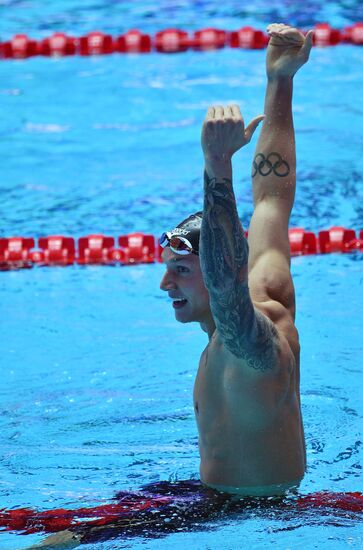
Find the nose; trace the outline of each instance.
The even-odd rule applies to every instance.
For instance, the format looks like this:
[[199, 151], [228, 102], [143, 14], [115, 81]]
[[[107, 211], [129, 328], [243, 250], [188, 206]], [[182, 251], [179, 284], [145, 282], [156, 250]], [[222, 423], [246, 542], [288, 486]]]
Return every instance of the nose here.
[[160, 289], [164, 291], [168, 291], [176, 288], [176, 285], [174, 280], [170, 272], [166, 271], [160, 282]]

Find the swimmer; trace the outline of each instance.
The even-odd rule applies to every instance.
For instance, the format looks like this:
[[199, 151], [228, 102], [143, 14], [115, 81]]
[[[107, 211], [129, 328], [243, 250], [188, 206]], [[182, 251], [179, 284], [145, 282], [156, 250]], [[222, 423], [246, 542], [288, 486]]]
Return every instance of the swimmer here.
[[[267, 84], [264, 115], [255, 117], [246, 128], [238, 105], [209, 107], [203, 127], [201, 139], [205, 162], [204, 183], [204, 209], [180, 223], [176, 228], [162, 235], [161, 244], [164, 248], [162, 255], [166, 268], [160, 286], [171, 298], [176, 320], [184, 323], [196, 321], [207, 334], [209, 342], [201, 357], [194, 387], [194, 407], [199, 432], [200, 470], [201, 481], [210, 488], [244, 496], [275, 496], [297, 487], [305, 474], [306, 456], [299, 390], [299, 338], [295, 323], [295, 295], [290, 269], [290, 253], [288, 226], [295, 193], [296, 175], [295, 143], [292, 110], [293, 76], [308, 60], [312, 44], [312, 30], [305, 36], [298, 30], [282, 24], [274, 24], [267, 27], [270, 39], [267, 51]], [[232, 155], [249, 142], [258, 124], [263, 121], [252, 166], [254, 209], [247, 238], [239, 220], [232, 182]]]
[[[305, 36], [295, 29], [279, 23], [268, 26], [270, 40], [267, 50], [267, 84], [264, 116], [258, 116], [245, 128], [238, 106], [216, 106], [209, 109], [202, 129], [202, 146], [205, 159], [204, 210], [186, 219], [173, 230], [164, 234], [161, 240], [166, 271], [160, 285], [172, 300], [176, 319], [183, 323], [196, 321], [207, 334], [209, 342], [201, 357], [194, 388], [194, 404], [199, 433], [200, 475], [203, 484], [222, 493], [251, 497], [278, 496], [296, 488], [304, 475], [306, 459], [299, 390], [299, 341], [295, 323], [295, 304], [294, 289], [290, 271], [290, 250], [288, 236], [288, 223], [295, 195], [296, 169], [294, 133], [292, 114], [293, 76], [308, 59], [312, 45], [312, 31]], [[239, 221], [232, 183], [232, 155], [249, 142], [258, 124], [264, 121], [252, 165], [254, 208], [247, 239]], [[31, 548], [74, 548], [109, 529], [109, 525], [93, 527], [84, 522], [80, 530], [71, 528], [52, 535]]]

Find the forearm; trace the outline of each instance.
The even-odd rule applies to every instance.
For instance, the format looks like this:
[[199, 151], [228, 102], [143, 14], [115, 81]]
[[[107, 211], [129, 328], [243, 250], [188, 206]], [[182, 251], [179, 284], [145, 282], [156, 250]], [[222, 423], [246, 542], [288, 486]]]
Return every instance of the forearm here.
[[255, 205], [260, 201], [265, 199], [282, 198], [287, 202], [285, 210], [290, 213], [295, 195], [296, 173], [296, 164], [295, 141], [292, 110], [293, 81], [291, 77], [282, 77], [274, 79], [268, 79], [265, 101], [265, 118], [256, 148], [252, 169], [254, 201]]
[[204, 206], [200, 240], [200, 259], [204, 282], [209, 294], [211, 311], [219, 335], [225, 347], [246, 365], [260, 371], [270, 370], [276, 364], [277, 332], [272, 322], [255, 308], [251, 298], [248, 286], [248, 270], [249, 254], [248, 243], [239, 219], [232, 183], [232, 155], [249, 142], [263, 116], [255, 117], [246, 128], [238, 106], [228, 107], [217, 106], [209, 108], [202, 130], [202, 145], [205, 161]]
[[274, 363], [276, 347], [276, 331], [272, 322], [254, 308], [248, 288], [248, 244], [239, 219], [232, 185], [230, 165], [213, 169], [207, 164], [205, 173], [204, 192], [204, 208], [201, 235], [200, 257], [204, 281], [210, 295], [211, 310], [219, 333], [226, 347], [236, 356], [246, 361], [250, 367], [261, 371], [271, 369]]
[[201, 265], [206, 286], [210, 292], [219, 292], [228, 289], [238, 281], [247, 286], [248, 244], [238, 216], [236, 202], [232, 182], [232, 173], [231, 160], [224, 162], [206, 163], [204, 175], [204, 206], [201, 233]]

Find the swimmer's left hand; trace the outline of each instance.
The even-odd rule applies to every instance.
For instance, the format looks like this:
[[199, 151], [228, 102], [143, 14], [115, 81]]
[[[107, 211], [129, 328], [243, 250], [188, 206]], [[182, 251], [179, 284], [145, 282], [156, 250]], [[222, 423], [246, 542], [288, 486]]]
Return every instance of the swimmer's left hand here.
[[267, 29], [270, 39], [267, 50], [266, 65], [268, 78], [273, 79], [281, 77], [288, 77], [292, 78], [302, 65], [308, 61], [313, 42], [313, 32], [311, 29], [305, 36], [297, 29], [284, 24], [270, 24]]
[[226, 162], [230, 162], [233, 154], [245, 145], [249, 143], [259, 123], [264, 119], [264, 115], [260, 115], [256, 117], [245, 127], [243, 118], [238, 105], [231, 105], [227, 106], [213, 106], [209, 108], [203, 125], [201, 142], [206, 164], [217, 161]]

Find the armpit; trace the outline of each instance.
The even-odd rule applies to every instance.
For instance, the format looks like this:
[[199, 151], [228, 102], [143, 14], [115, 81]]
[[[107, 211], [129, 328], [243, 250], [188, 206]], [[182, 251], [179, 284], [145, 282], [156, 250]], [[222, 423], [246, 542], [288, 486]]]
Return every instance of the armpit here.
[[243, 360], [248, 366], [255, 370], [266, 371], [273, 369], [276, 364], [279, 350], [279, 338], [277, 330], [273, 322], [256, 308], [254, 308], [249, 296], [244, 295], [244, 299], [235, 300], [232, 304], [230, 297], [223, 300], [219, 299], [217, 303], [212, 301], [212, 311], [218, 330], [221, 339], [226, 348], [236, 357]]

